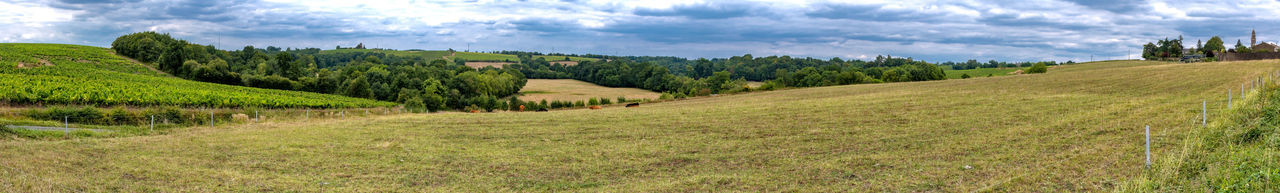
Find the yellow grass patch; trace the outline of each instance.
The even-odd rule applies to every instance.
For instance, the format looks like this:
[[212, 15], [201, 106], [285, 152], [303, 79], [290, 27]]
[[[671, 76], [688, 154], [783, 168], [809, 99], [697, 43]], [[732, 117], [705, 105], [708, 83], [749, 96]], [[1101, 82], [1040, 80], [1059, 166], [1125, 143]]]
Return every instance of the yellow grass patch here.
[[592, 97], [599, 98], [605, 98], [613, 100], [622, 95], [628, 99], [656, 99], [662, 94], [651, 91], [635, 88], [615, 88], [600, 86], [587, 82], [569, 79], [530, 79], [526, 85], [521, 91], [524, 95], [518, 97], [522, 100], [527, 101], [540, 101], [544, 99], [551, 101], [557, 100], [564, 101], [585, 101]]

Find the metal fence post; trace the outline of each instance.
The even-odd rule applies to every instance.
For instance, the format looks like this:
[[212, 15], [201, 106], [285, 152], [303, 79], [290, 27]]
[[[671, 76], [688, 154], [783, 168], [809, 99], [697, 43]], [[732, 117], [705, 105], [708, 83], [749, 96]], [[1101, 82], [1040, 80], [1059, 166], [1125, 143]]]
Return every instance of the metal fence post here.
[[1202, 103], [1202, 127], [1207, 127], [1207, 100], [1203, 100]]
[[310, 120], [309, 119], [309, 111], [311, 110], [307, 109], [304, 116], [304, 121]]
[[1228, 90], [1228, 99], [1227, 108], [1230, 109], [1231, 107], [1231, 105], [1232, 101], [1231, 103], [1233, 96], [1232, 97], [1232, 92], [1229, 88]]
[[345, 118], [345, 111], [341, 111], [340, 114], [340, 118]]
[[261, 121], [260, 119], [260, 115], [258, 111], [256, 109], [255, 111], [255, 122], [259, 122]]
[[1146, 149], [1146, 167], [1150, 169], [1151, 163], [1150, 142], [1150, 127], [1148, 124], [1145, 129], [1146, 137]]
[[154, 125], [155, 119], [154, 115], [151, 115], [150, 118], [150, 122], [149, 126], [150, 130], [149, 132], [154, 132]]
[[209, 125], [212, 126], [214, 125], [214, 116], [212, 111], [209, 111], [210, 118], [209, 119]]

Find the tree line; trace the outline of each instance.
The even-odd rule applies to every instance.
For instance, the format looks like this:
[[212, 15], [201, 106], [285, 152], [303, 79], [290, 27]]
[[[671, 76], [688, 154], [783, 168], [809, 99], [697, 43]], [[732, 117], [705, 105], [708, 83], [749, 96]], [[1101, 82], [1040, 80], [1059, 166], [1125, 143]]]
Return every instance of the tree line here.
[[632, 87], [668, 93], [677, 97], [694, 96], [751, 91], [746, 85], [747, 81], [767, 81], [761, 89], [774, 89], [784, 87], [804, 87], [886, 82], [941, 80], [946, 79], [945, 74], [941, 68], [933, 64], [908, 58], [899, 58], [880, 56], [872, 61], [851, 60], [847, 61], [837, 58], [826, 60], [807, 58], [798, 59], [787, 56], [773, 56], [756, 58], [748, 54], [729, 58], [686, 60], [670, 57], [616, 57], [609, 61], [585, 61], [573, 66], [569, 66], [538, 59], [524, 60], [520, 63], [508, 65], [507, 69], [518, 69], [531, 78], [571, 78], [611, 87]]
[[263, 49], [247, 46], [240, 50], [226, 51], [217, 49], [210, 45], [200, 45], [173, 38], [167, 34], [152, 32], [139, 32], [118, 37], [111, 46], [119, 54], [146, 63], [152, 63], [161, 71], [180, 78], [206, 82], [264, 88], [334, 94], [402, 103], [408, 108], [433, 111], [448, 109], [464, 109], [518, 93], [528, 80], [519, 70], [490, 68], [476, 69], [437, 59], [430, 59], [417, 56], [396, 56], [371, 52], [349, 52], [323, 53], [314, 48], [281, 50], [274, 47]]

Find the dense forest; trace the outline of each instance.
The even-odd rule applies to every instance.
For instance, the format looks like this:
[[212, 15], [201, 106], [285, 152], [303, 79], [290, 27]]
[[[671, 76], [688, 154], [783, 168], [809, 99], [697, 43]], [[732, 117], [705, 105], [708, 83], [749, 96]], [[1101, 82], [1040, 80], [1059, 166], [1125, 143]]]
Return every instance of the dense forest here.
[[397, 56], [368, 52], [324, 54], [317, 49], [280, 50], [274, 47], [263, 49], [247, 46], [240, 50], [230, 51], [219, 50], [211, 46], [194, 44], [154, 32], [140, 32], [119, 37], [112, 44], [112, 49], [119, 54], [147, 63], [153, 63], [160, 70], [173, 76], [199, 81], [264, 88], [335, 94], [403, 103], [409, 108], [436, 111], [448, 108], [460, 109], [475, 105], [488, 109], [504, 108], [492, 102], [499, 98], [515, 94], [527, 83], [525, 76], [517, 70], [503, 70], [494, 68], [476, 69], [460, 65], [455, 65], [443, 60], [409, 56]]

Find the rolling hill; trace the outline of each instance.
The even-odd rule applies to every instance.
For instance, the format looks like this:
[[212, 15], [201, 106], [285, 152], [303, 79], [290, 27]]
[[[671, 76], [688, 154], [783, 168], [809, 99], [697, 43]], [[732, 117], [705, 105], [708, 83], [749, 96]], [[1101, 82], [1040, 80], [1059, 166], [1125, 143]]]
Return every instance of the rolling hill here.
[[1087, 63], [1063, 67], [1040, 74], [973, 79], [822, 87], [706, 97], [643, 105], [639, 108], [608, 108], [601, 110], [572, 110], [537, 113], [452, 113], [396, 115], [357, 120], [337, 120], [200, 127], [165, 135], [67, 141], [0, 141], [0, 181], [0, 187], [22, 191], [396, 191], [635, 191], [650, 192], [730, 191], [861, 191], [944, 192], [997, 191], [1040, 192], [1112, 190], [1143, 172], [1142, 126], [1150, 124], [1154, 155], [1174, 154], [1192, 128], [1199, 127], [1201, 100], [1206, 100], [1211, 113], [1224, 108], [1226, 90], [1280, 66], [1275, 61], [1200, 63], [1191, 64], [1126, 61]]
[[133, 105], [140, 106], [163, 105], [214, 107], [301, 107], [334, 108], [388, 106], [397, 105], [393, 103], [334, 95], [303, 92], [252, 88], [191, 81], [165, 75], [142, 64], [114, 55], [110, 49], [87, 46], [52, 44], [0, 44], [0, 100], [12, 104], [78, 104], [101, 105]]

